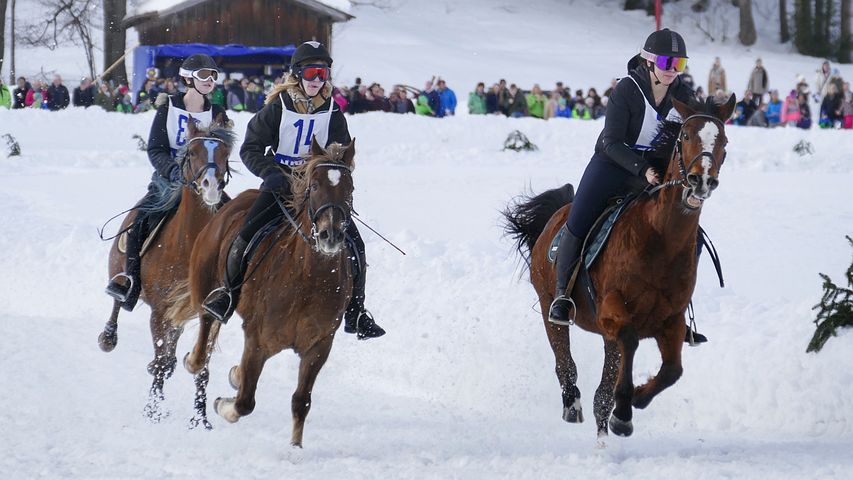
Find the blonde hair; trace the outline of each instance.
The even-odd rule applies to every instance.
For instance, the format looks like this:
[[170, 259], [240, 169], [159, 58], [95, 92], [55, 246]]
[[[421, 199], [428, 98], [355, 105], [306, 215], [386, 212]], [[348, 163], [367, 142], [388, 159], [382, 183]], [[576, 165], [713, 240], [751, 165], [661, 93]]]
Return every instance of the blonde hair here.
[[[273, 87], [266, 97], [265, 104], [269, 104], [277, 100], [282, 93], [286, 93], [295, 99], [307, 99], [304, 91], [301, 86], [301, 79], [289, 72], [282, 83]], [[319, 94], [310, 99], [314, 109], [318, 108], [324, 104], [331, 96], [333, 87], [330, 81], [326, 81]], [[294, 102], [295, 107], [299, 113], [306, 113], [305, 107], [298, 102]]]

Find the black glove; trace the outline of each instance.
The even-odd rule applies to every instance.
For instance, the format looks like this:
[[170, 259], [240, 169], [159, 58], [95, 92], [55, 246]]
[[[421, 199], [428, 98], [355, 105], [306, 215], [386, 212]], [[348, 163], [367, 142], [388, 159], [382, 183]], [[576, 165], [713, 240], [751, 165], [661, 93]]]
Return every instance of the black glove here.
[[184, 180], [181, 169], [176, 163], [169, 171], [168, 179], [172, 183], [184, 183]]
[[270, 174], [265, 177], [262, 186], [263, 189], [278, 193], [287, 196], [291, 195], [290, 183], [283, 172], [277, 171]]

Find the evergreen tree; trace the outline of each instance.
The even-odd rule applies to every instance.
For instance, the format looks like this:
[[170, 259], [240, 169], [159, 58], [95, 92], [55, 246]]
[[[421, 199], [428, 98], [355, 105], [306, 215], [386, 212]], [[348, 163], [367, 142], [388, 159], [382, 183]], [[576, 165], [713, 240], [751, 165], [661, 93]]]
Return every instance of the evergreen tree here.
[[[837, 336], [837, 329], [844, 327], [853, 327], [853, 264], [852, 262], [846, 273], [849, 289], [836, 286], [827, 275], [821, 273], [820, 276], [824, 281], [823, 285], [824, 291], [822, 298], [819, 304], [812, 308], [819, 311], [814, 322], [817, 327], [814, 335], [808, 345], [807, 352], [819, 352], [830, 337]], [[847, 240], [853, 247], [853, 238], [846, 236]]]

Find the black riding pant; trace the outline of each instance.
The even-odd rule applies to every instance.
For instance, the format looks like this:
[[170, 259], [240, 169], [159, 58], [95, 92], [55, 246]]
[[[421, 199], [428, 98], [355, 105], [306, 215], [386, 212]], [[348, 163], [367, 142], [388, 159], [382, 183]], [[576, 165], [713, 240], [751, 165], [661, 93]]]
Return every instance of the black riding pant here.
[[577, 189], [567, 221], [567, 226], [570, 232], [580, 239], [584, 239], [598, 218], [603, 212], [607, 206], [608, 200], [617, 196], [623, 196], [634, 190], [641, 189], [643, 185], [643, 181], [628, 171], [612, 162], [602, 154], [595, 154], [587, 166]]

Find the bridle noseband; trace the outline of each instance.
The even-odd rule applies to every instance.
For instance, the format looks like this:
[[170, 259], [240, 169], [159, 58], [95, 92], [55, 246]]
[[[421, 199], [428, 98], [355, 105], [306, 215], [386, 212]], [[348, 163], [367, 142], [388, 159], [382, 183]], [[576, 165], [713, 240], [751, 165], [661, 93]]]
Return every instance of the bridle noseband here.
[[[191, 167], [188, 161], [188, 150], [191, 143], [198, 140], [203, 140], [209, 153], [207, 162], [204, 166], [200, 167], [190, 181], [182, 180], [182, 184], [192, 189], [196, 194], [200, 193], [201, 188], [198, 181], [204, 174], [206, 170], [213, 169], [215, 174], [219, 174], [220, 170], [214, 159], [213, 150], [217, 147], [216, 143], [227, 146], [227, 144], [223, 139], [204, 136], [206, 137], [196, 137], [190, 138], [187, 142], [187, 152], [183, 157], [181, 161], [181, 171], [187, 170]], [[223, 190], [229, 181], [231, 176], [230, 169], [226, 160], [225, 173], [223, 179], [219, 181], [218, 189]]]
[[718, 170], [725, 160], [725, 152], [722, 160], [718, 161], [710, 151], [704, 150], [692, 158], [690, 162], [685, 165], [683, 153], [682, 138], [682, 134], [686, 125], [690, 120], [699, 118], [708, 120], [714, 123], [718, 128], [720, 132], [724, 132], [724, 124], [721, 120], [714, 116], [700, 113], [691, 115], [682, 122], [675, 145], [675, 150], [672, 155], [678, 157], [680, 178], [674, 178], [669, 181], [656, 186], [648, 191], [651, 194], [668, 187], [680, 185], [685, 189], [692, 188], [688, 180], [688, 173], [695, 163], [705, 157], [710, 159], [714, 168]]

